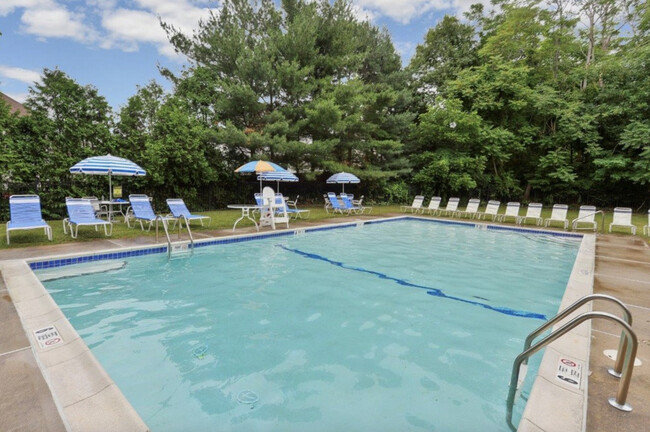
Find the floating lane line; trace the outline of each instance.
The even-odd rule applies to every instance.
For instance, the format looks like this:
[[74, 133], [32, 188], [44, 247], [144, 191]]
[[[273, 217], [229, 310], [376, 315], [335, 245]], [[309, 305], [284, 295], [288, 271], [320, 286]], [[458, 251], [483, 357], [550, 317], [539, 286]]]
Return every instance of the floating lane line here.
[[442, 290], [422, 285], [416, 284], [375, 271], [348, 265], [342, 262], [333, 260], [324, 256], [288, 247], [281, 244], [276, 244], [276, 246], [290, 252], [295, 253], [304, 257], [325, 262], [345, 269], [370, 274], [382, 279], [392, 281], [402, 286], [417, 288], [426, 290], [428, 295], [434, 296], [457, 301], [472, 305], [477, 306], [503, 314], [520, 317], [543, 320], [547, 320], [546, 316], [542, 314], [532, 312], [517, 310], [505, 307], [500, 307], [494, 306], [484, 303], [466, 299], [445, 294]]

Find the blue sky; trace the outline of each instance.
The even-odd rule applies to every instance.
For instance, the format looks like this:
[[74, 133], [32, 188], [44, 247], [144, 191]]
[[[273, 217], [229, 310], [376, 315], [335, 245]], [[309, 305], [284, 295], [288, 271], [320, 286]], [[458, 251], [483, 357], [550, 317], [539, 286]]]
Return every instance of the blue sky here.
[[[184, 59], [175, 54], [158, 22], [158, 17], [191, 34], [199, 19], [209, 14], [209, 9], [218, 10], [220, 2], [213, 0], [0, 0], [0, 91], [22, 102], [26, 98], [29, 88], [39, 77], [44, 68], [59, 68], [81, 85], [94, 85], [116, 111], [136, 90], [136, 85], [145, 85], [153, 79], [169, 87], [158, 71], [158, 64], [179, 71], [185, 63]], [[458, 15], [479, 0], [352, 0], [359, 17], [366, 17], [376, 25], [387, 28], [399, 53], [406, 64], [430, 27], [434, 26], [446, 14]]]

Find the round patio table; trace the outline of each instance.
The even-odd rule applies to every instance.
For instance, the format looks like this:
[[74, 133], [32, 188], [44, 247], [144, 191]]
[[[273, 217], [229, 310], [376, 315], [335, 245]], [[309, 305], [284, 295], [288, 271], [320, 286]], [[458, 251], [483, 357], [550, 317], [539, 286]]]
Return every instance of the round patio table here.
[[257, 223], [254, 219], [250, 217], [250, 210], [260, 209], [264, 206], [245, 204], [231, 204], [226, 207], [233, 209], [241, 209], [242, 213], [241, 217], [236, 220], [233, 226], [233, 233], [235, 230], [236, 226], [242, 219], [246, 218], [252, 221], [259, 232], [259, 227]]

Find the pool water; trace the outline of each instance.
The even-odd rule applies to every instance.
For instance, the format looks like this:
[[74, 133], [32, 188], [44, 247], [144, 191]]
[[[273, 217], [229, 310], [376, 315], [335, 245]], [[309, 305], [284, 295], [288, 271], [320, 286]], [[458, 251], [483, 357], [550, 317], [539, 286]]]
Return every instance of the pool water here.
[[[201, 248], [192, 254], [168, 259], [164, 254], [133, 258], [119, 271], [47, 281], [44, 285], [124, 394], [152, 431], [203, 430], [226, 431], [509, 431], [505, 423], [505, 404], [512, 361], [522, 349], [524, 337], [557, 311], [579, 247], [580, 239], [480, 230], [464, 226], [405, 220]], [[524, 404], [518, 402], [515, 417], [521, 414]], [[538, 353], [530, 368], [540, 361]]]

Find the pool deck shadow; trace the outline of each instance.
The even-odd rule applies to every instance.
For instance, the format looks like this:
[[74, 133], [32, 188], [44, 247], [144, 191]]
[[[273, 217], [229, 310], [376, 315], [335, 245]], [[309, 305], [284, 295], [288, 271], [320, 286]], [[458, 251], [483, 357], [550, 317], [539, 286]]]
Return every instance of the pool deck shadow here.
[[[594, 292], [610, 294], [618, 298], [630, 307], [634, 319], [633, 326], [639, 339], [638, 357], [643, 363], [635, 368], [627, 402], [634, 408], [631, 413], [620, 412], [609, 405], [606, 400], [616, 394], [618, 381], [606, 373], [605, 368], [613, 366], [613, 361], [603, 354], [603, 350], [617, 348], [620, 330], [608, 322], [594, 322], [592, 329], [587, 420], [586, 432], [647, 430], [650, 420], [650, 248], [645, 240], [639, 237], [612, 235], [598, 235], [596, 245], [596, 268], [594, 283]], [[11, 298], [0, 276], [0, 374], [3, 390], [0, 394], [0, 417], [3, 430], [30, 430], [49, 431], [80, 430], [66, 423], [45, 379], [39, 368], [27, 335], [22, 327]], [[119, 248], [136, 247], [167, 243], [148, 236], [126, 239], [104, 239], [91, 241], [0, 250], [0, 261], [96, 252]], [[292, 221], [291, 228], [302, 228], [405, 215], [399, 213], [376, 216], [356, 216], [315, 221], [305, 220]], [[193, 233], [195, 240], [256, 233], [255, 227], [243, 227], [236, 230], [207, 230]], [[595, 310], [617, 313], [611, 306], [598, 304]], [[270, 232], [267, 228], [259, 232]], [[178, 239], [174, 233], [172, 241]], [[181, 237], [187, 241], [187, 234]]]

